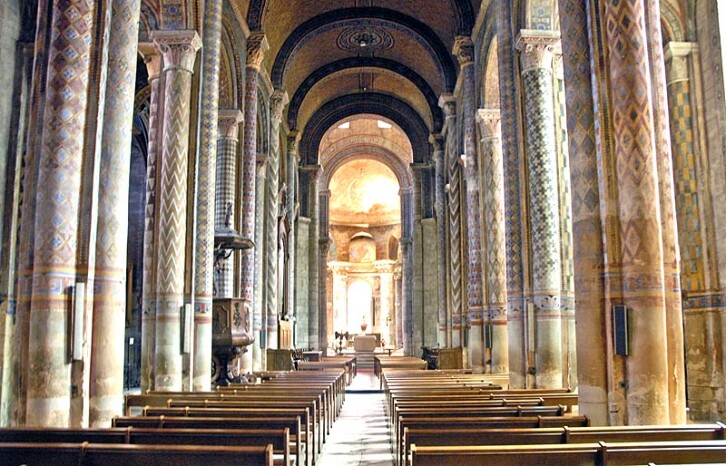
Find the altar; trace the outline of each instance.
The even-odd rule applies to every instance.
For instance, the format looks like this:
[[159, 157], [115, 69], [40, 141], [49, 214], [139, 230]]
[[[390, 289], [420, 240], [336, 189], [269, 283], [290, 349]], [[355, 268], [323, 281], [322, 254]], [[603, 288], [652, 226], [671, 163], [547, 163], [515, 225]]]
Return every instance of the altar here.
[[353, 342], [354, 350], [357, 352], [373, 352], [377, 345], [377, 339], [375, 335], [356, 335]]

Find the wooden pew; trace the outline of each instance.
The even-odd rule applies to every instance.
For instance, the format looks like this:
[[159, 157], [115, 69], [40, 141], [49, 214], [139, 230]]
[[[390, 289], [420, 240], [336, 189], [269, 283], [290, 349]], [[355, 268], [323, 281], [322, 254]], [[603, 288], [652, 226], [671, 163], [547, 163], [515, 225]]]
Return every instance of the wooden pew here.
[[275, 454], [282, 456], [282, 464], [290, 466], [290, 437], [289, 429], [218, 429], [200, 430], [178, 429], [116, 428], [105, 429], [41, 428], [1, 428], [0, 433], [0, 444], [13, 443], [79, 443], [87, 442], [96, 444], [103, 443], [150, 445], [206, 445], [229, 446], [264, 446], [270, 444]]
[[316, 439], [316, 430], [311, 421], [310, 413], [308, 408], [184, 408], [164, 408], [146, 407], [141, 417], [157, 418], [162, 416], [167, 424], [172, 417], [189, 418], [231, 418], [235, 419], [252, 418], [286, 418], [295, 417], [299, 418], [300, 426], [299, 434], [290, 434], [304, 443], [308, 466], [315, 462], [318, 454]]
[[726, 463], [726, 441], [663, 442], [593, 443], [557, 445], [462, 446], [420, 447], [415, 444], [411, 446], [411, 466], [481, 466], [495, 464], [499, 466], [536, 466], [585, 465], [600, 466], [641, 465], [653, 462], [686, 464], [701, 463]]
[[631, 442], [635, 440], [642, 442], [720, 440], [726, 439], [726, 425], [714, 424], [675, 426], [623, 426], [601, 427], [580, 427], [513, 429], [469, 429], [453, 428], [449, 429], [431, 428], [425, 429], [405, 428], [403, 434], [403, 457], [409, 459], [411, 443], [420, 446], [509, 445], [586, 443], [609, 442]]
[[213, 418], [209, 417], [197, 418], [188, 417], [142, 416], [133, 416], [131, 417], [115, 417], [112, 422], [112, 427], [125, 428], [131, 427], [138, 428], [171, 429], [190, 429], [194, 430], [221, 429], [227, 430], [232, 429], [289, 429], [290, 434], [291, 454], [295, 456], [296, 464], [311, 466], [312, 460], [309, 450], [306, 450], [305, 443], [303, 439], [300, 416], [281, 418], [259, 417], [233, 418]]
[[0, 444], [0, 457], [3, 465], [52, 466], [66, 466], [70, 465], [85, 466], [196, 466], [202, 464], [221, 466], [273, 466], [273, 450], [271, 445], [252, 447], [211, 446], [187, 445], [180, 446], [160, 445], [98, 444], [84, 442], [79, 444], [67, 443], [10, 443]]

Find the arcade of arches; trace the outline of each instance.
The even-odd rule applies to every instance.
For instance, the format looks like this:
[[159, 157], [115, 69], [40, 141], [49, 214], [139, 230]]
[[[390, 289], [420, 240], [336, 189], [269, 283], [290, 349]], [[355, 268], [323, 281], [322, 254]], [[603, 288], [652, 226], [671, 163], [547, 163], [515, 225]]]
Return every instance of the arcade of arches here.
[[[0, 368], [0, 425], [105, 426], [120, 412], [125, 389], [208, 390], [213, 381], [266, 367], [266, 350], [283, 347], [334, 351], [335, 333], [373, 333], [407, 355], [421, 356], [421, 346], [461, 347], [465, 365], [476, 372], [509, 373], [512, 387], [569, 387], [579, 392], [579, 410], [597, 424], [666, 424], [726, 418], [726, 119], [724, 57], [719, 24], [726, 24], [726, 6], [719, 0], [437, 0], [386, 2], [379, 0], [3, 0], [0, 4], [0, 199]], [[624, 326], [614, 321], [615, 308], [624, 309]]]

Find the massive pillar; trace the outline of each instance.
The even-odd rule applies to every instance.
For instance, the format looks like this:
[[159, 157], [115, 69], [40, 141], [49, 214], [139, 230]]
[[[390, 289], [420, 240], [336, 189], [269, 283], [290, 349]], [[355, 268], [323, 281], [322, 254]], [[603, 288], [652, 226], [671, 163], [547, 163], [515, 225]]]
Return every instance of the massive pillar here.
[[645, 0], [638, 0], [630, 2], [606, 2], [601, 22], [608, 27], [603, 28], [609, 66], [608, 72], [613, 96], [611, 103], [615, 185], [617, 186], [620, 246], [620, 257], [608, 258], [610, 271], [619, 275], [621, 289], [610, 291], [621, 295], [621, 302], [629, 309], [630, 343], [629, 354], [624, 358], [625, 400], [626, 415], [620, 419], [628, 424], [668, 424], [670, 420], [668, 405], [669, 394], [668, 339], [664, 284], [663, 251], [657, 153], [656, 148], [654, 110], [650, 92], [652, 81], [647, 48], [648, 34], [645, 24]]
[[507, 308], [506, 267], [506, 253], [504, 215], [504, 185], [503, 162], [501, 144], [501, 118], [499, 109], [484, 109], [477, 112], [477, 120], [480, 126], [481, 142], [481, 163], [484, 193], [482, 197], [484, 209], [483, 227], [485, 231], [486, 251], [486, 266], [484, 306], [488, 315], [488, 324], [491, 328], [491, 373], [509, 373], [509, 356]]
[[457, 37], [453, 52], [460, 64], [462, 104], [463, 144], [464, 167], [466, 212], [467, 270], [467, 317], [470, 327], [469, 342], [469, 362], [474, 372], [484, 372], [483, 310], [482, 284], [481, 227], [479, 182], [475, 116], [476, 112], [476, 103], [474, 53], [474, 45], [469, 37]]
[[[308, 281], [309, 285], [307, 289], [308, 296], [307, 319], [308, 345], [322, 350], [326, 347], [320, 347], [319, 328], [320, 317], [319, 290], [320, 283], [319, 252], [319, 233], [318, 178], [321, 166], [317, 165], [307, 165], [300, 168], [302, 174], [307, 182], [307, 193], [308, 215], [310, 219], [308, 239], [299, 239], [308, 242]], [[307, 331], [303, 328], [299, 328], [300, 332]], [[302, 195], [303, 189], [297, 191]], [[304, 288], [297, 290], [301, 292]], [[323, 268], [322, 273], [326, 273]]]
[[439, 101], [439, 105], [443, 110], [445, 117], [444, 135], [446, 139], [445, 153], [446, 169], [448, 179], [447, 188], [449, 239], [448, 248], [449, 254], [448, 281], [449, 296], [451, 312], [449, 322], [451, 333], [450, 343], [452, 347], [459, 347], [463, 345], [462, 336], [462, 263], [461, 208], [460, 187], [461, 183], [460, 160], [459, 156], [456, 126], [456, 103], [451, 96], [442, 96]]
[[157, 276], [156, 335], [154, 365], [156, 390], [167, 391], [178, 391], [182, 388], [181, 327], [181, 310], [184, 304], [185, 232], [187, 221], [187, 193], [188, 151], [191, 85], [196, 53], [201, 46], [201, 41], [196, 31], [156, 31], [151, 35], [163, 55], [165, 80], [164, 103], [163, 141], [159, 191], [159, 234], [157, 252]]
[[327, 295], [328, 255], [331, 240], [329, 236], [329, 210], [330, 192], [327, 188], [323, 189], [318, 185], [318, 208], [317, 210], [319, 219], [318, 224], [319, 231], [318, 238], [318, 271], [319, 285], [318, 289], [319, 321], [319, 331], [318, 336], [319, 348], [324, 351], [328, 346], [328, 337], [333, 336], [328, 333], [328, 326], [333, 323], [328, 321]]
[[[236, 181], [239, 126], [243, 119], [242, 113], [238, 110], [218, 110], [218, 137], [216, 150], [217, 154], [215, 193], [215, 207], [214, 225], [216, 230], [234, 225], [234, 209], [237, 199]], [[216, 265], [214, 298], [229, 298], [234, 297], [234, 277], [233, 262], [231, 258], [222, 258]]]
[[434, 184], [434, 209], [436, 220], [437, 244], [437, 265], [438, 321], [438, 344], [445, 347], [451, 346], [449, 322], [447, 315], [447, 254], [446, 211], [445, 196], [446, 174], [444, 141], [441, 135], [431, 135], [430, 140], [434, 148], [433, 153], [433, 161], [435, 173]]
[[668, 97], [670, 114], [670, 133], [672, 148], [678, 233], [681, 261], [681, 278], [684, 295], [688, 297], [685, 308], [685, 338], [689, 349], [687, 355], [689, 403], [689, 418], [697, 420], [717, 419], [719, 412], [723, 410], [724, 399], [715, 394], [724, 384], [721, 351], [713, 351], [709, 348], [719, 347], [722, 337], [718, 311], [708, 304], [718, 292], [717, 280], [712, 279], [716, 267], [712, 265], [708, 245], [709, 239], [713, 233], [708, 196], [699, 196], [705, 181], [703, 160], [697, 135], [700, 131], [700, 118], [694, 99], [697, 79], [693, 79], [698, 71], [698, 47], [696, 43], [676, 42], [670, 41], [666, 47]]
[[203, 51], [202, 76], [200, 141], [197, 159], [196, 188], [196, 217], [194, 275], [194, 310], [192, 390], [197, 391], [208, 390], [210, 386], [212, 357], [212, 306], [214, 282], [214, 252], [215, 202], [219, 85], [219, 77], [222, 19], [222, 0], [206, 0], [204, 4]]
[[[296, 265], [296, 251], [297, 247], [296, 234], [296, 201], [298, 197], [297, 190], [297, 171], [299, 154], [298, 149], [297, 132], [291, 132], [288, 136], [287, 158], [286, 171], [287, 188], [286, 207], [289, 229], [287, 237], [288, 241], [287, 247], [288, 261], [287, 272], [285, 278], [287, 291], [285, 308], [287, 314], [286, 318], [293, 320], [294, 332], [296, 339], [299, 334], [300, 330], [297, 324], [295, 305], [296, 288], [295, 283], [298, 271]], [[298, 348], [297, 340], [293, 340], [293, 346]]]
[[98, 218], [95, 257], [95, 268], [90, 378], [90, 425], [94, 427], [110, 427], [112, 417], [122, 414], [124, 365], [124, 334], [120, 329], [124, 328], [126, 309], [126, 281], [129, 177], [133, 114], [133, 101], [136, 73], [140, 0], [113, 0], [109, 46], [108, 73], [115, 78], [107, 82], [102, 135], [98, 203]]
[[413, 241], [414, 209], [413, 194], [412, 190], [407, 190], [401, 189], [400, 192], [402, 221], [401, 230], [401, 238], [400, 242], [401, 246], [403, 275], [402, 280], [402, 315], [403, 347], [404, 355], [409, 356], [414, 356], [416, 349], [414, 345], [415, 340], [414, 335], [415, 328], [414, 323], [413, 302], [414, 276], [414, 256]]
[[[27, 340], [21, 343], [28, 346], [27, 371], [27, 426], [69, 427], [71, 411], [71, 366], [66, 345], [70, 344], [67, 327], [72, 307], [67, 295], [68, 290], [75, 290], [80, 256], [78, 240], [81, 235], [79, 224], [82, 188], [82, 178], [88, 121], [89, 81], [96, 80], [90, 68], [101, 53], [94, 49], [103, 41], [94, 34], [103, 28], [98, 23], [104, 19], [97, 9], [103, 7], [91, 1], [53, 1], [48, 53], [47, 87], [45, 91], [45, 109], [42, 115], [42, 136], [38, 156], [37, 185], [27, 187], [28, 191], [36, 190], [34, 232], [43, 232], [32, 237], [33, 274]], [[45, 9], [40, 9], [40, 18], [44, 17]], [[45, 33], [39, 29], [38, 36]]]
[[522, 30], [518, 39], [517, 45], [521, 52], [521, 68], [525, 100], [524, 104], [526, 117], [529, 190], [529, 200], [531, 212], [532, 248], [532, 300], [534, 305], [535, 347], [530, 349], [535, 351], [535, 379], [537, 388], [556, 388], [562, 386], [561, 299], [561, 270], [562, 266], [560, 243], [557, 155], [554, 136], [552, 64], [552, 48], [559, 40], [559, 34], [546, 31]]
[[531, 365], [527, 354], [528, 346], [524, 336], [524, 302], [523, 298], [525, 265], [523, 258], [527, 236], [525, 234], [527, 205], [523, 201], [521, 145], [521, 111], [517, 103], [519, 99], [516, 70], [516, 52], [514, 46], [514, 36], [512, 28], [513, 2], [498, 2], [496, 10], [499, 79], [502, 125], [502, 134], [503, 166], [505, 181], [505, 216], [507, 263], [507, 313], [510, 349], [510, 388], [523, 388], [528, 384], [527, 373]]
[[567, 96], [568, 138], [572, 191], [573, 245], [577, 330], [576, 338], [579, 400], [579, 412], [591, 418], [593, 425], [608, 425], [608, 385], [606, 365], [608, 360], [605, 311], [605, 289], [602, 275], [603, 247], [603, 232], [601, 214], [601, 195], [598, 183], [598, 165], [603, 160], [598, 150], [595, 124], [597, 115], [593, 105], [593, 96], [598, 96], [591, 79], [592, 48], [588, 36], [588, 19], [587, 2], [583, 0], [560, 0], [560, 11], [564, 72]]
[[[242, 180], [238, 180], [237, 185], [242, 187], [243, 198], [239, 231], [244, 238], [256, 238], [256, 183], [257, 145], [257, 111], [258, 75], [265, 51], [269, 48], [267, 41], [263, 33], [256, 32], [247, 37], [247, 53], [244, 110], [243, 155], [243, 160], [241, 172]], [[256, 256], [261, 253], [259, 244], [255, 242], [255, 248], [242, 251], [241, 272], [241, 298], [248, 310], [255, 310], [248, 313], [252, 314], [256, 312], [255, 302]], [[259, 334], [256, 333], [253, 352], [259, 347]], [[253, 317], [253, 330], [255, 325]]]
[[147, 68], [150, 91], [147, 154], [147, 159], [144, 244], [142, 288], [141, 377], [140, 383], [142, 392], [154, 389], [154, 358], [156, 315], [156, 289], [158, 229], [158, 169], [160, 154], [163, 114], [163, 94], [160, 89], [161, 56], [153, 43], [140, 43], [139, 48]]
[[266, 202], [265, 216], [266, 220], [265, 269], [265, 301], [266, 307], [265, 311], [266, 317], [265, 321], [266, 329], [266, 348], [278, 349], [278, 311], [279, 307], [278, 284], [279, 279], [278, 270], [279, 231], [278, 227], [279, 193], [280, 163], [281, 154], [280, 139], [280, 125], [284, 108], [288, 101], [287, 92], [276, 90], [271, 97], [271, 121], [270, 152], [267, 159]]
[[649, 63], [650, 64], [654, 138], [656, 152], [655, 157], [658, 176], [658, 189], [662, 235], [665, 313], [667, 338], [667, 357], [670, 374], [668, 378], [669, 393], [668, 397], [670, 420], [672, 424], [684, 424], [686, 420], [686, 394], [682, 303], [681, 292], [680, 259], [676, 214], [672, 157], [666, 84], [666, 79], [659, 0], [645, 0], [645, 21]]

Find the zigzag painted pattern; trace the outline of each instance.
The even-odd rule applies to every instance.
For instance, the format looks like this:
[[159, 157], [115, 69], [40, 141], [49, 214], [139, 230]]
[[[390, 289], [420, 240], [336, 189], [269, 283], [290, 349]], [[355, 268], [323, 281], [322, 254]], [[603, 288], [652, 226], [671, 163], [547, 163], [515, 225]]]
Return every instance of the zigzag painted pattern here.
[[170, 295], [182, 295], [184, 288], [185, 247], [187, 203], [187, 187], [189, 119], [191, 76], [189, 72], [170, 68], [166, 73], [164, 127], [164, 138], [160, 185], [159, 235], [157, 261], [158, 266], [157, 287], [159, 294]]
[[142, 306], [144, 314], [155, 312], [156, 280], [156, 232], [155, 227], [157, 215], [157, 153], [159, 144], [158, 137], [160, 136], [159, 127], [160, 122], [159, 117], [160, 81], [157, 77], [150, 81], [151, 90], [150, 95], [148, 144], [147, 149], [147, 167], [144, 240], [144, 256]]
[[434, 154], [435, 172], [435, 205], [436, 221], [437, 243], [437, 255], [438, 271], [437, 278], [438, 316], [439, 330], [445, 331], [448, 327], [447, 320], [447, 312], [446, 275], [447, 263], [446, 259], [447, 255], [446, 250], [446, 221], [447, 213], [445, 210], [446, 206], [445, 183], [446, 176], [445, 155], [444, 148], [441, 147], [442, 141], [438, 139]]
[[449, 207], [450, 264], [451, 301], [452, 309], [452, 328], [460, 328], [462, 316], [462, 250], [460, 193], [461, 177], [456, 148], [455, 135], [451, 134], [447, 138], [447, 151], [449, 186], [449, 193], [448, 197]]
[[278, 201], [279, 179], [280, 153], [279, 129], [280, 125], [279, 121], [273, 118], [270, 140], [270, 152], [267, 158], [267, 176], [265, 186], [265, 196], [266, 200], [265, 213], [266, 224], [265, 265], [265, 292], [265, 305], [268, 327], [270, 326], [273, 318], [278, 312]]

